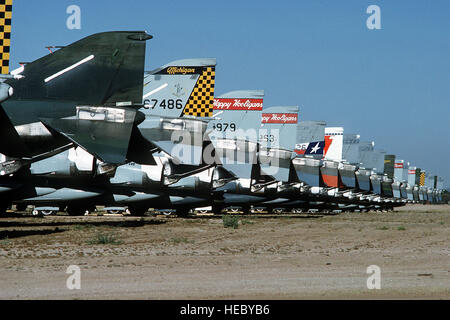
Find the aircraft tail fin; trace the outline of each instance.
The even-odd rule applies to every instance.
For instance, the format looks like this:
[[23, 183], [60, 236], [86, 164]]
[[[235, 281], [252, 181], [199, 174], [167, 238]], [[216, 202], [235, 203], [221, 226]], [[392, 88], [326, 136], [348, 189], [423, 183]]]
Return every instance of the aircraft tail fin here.
[[259, 129], [258, 140], [261, 147], [259, 158], [262, 170], [261, 174], [270, 175], [277, 180], [287, 182], [290, 180], [290, 166], [291, 161], [295, 147], [299, 106], [280, 106], [267, 108], [263, 110], [261, 121], [261, 128]]
[[[245, 138], [250, 141], [257, 142], [257, 130], [261, 124], [261, 113], [263, 106], [264, 90], [240, 90], [238, 91], [232, 91], [222, 95], [214, 100], [214, 113], [211, 120], [208, 125], [211, 130], [210, 137], [217, 137], [231, 139], [237, 138], [244, 139], [241, 134], [247, 134]], [[246, 132], [250, 129], [256, 130], [251, 137], [251, 132]]]
[[325, 130], [325, 138], [324, 155], [324, 159], [327, 160], [342, 161], [343, 141], [343, 131], [344, 131], [343, 127], [326, 127]]
[[142, 111], [149, 115], [169, 117], [179, 117], [186, 115], [201, 117], [208, 117], [212, 115], [212, 104], [214, 96], [214, 88], [216, 59], [212, 58], [201, 58], [197, 59], [186, 59], [174, 61], [147, 73], [144, 78], [144, 88], [143, 97], [144, 103], [149, 109]]
[[14, 96], [23, 99], [56, 99], [70, 101], [75, 101], [79, 104], [93, 105], [114, 104], [122, 101], [122, 105], [142, 104], [143, 76], [145, 53], [145, 40], [153, 38], [144, 31], [116, 31], [93, 34], [25, 65], [21, 75], [25, 77], [21, 79], [10, 79], [5, 81], [14, 88]]
[[262, 114], [261, 123], [261, 127], [259, 137], [259, 142], [262, 148], [279, 148], [289, 150], [293, 150], [295, 149], [299, 107], [297, 106], [278, 106], [264, 109]]
[[0, 60], [1, 74], [8, 74], [9, 72], [10, 46], [11, 32], [12, 7], [13, 0], [1, 0], [0, 3]]

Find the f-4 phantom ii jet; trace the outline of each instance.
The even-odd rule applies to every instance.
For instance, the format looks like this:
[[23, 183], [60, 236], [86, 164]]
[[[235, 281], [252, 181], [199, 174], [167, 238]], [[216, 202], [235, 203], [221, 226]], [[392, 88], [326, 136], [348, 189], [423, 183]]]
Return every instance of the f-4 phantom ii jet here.
[[[139, 137], [133, 128], [145, 118], [138, 110], [142, 105], [142, 97], [146, 40], [153, 38], [144, 31], [115, 31], [99, 33], [84, 38], [23, 66], [7, 75], [3, 75], [0, 90], [0, 126], [3, 139], [0, 143], [0, 152], [8, 157], [8, 166], [3, 166], [2, 173], [11, 173], [26, 164], [52, 155], [74, 145], [79, 146], [107, 164], [120, 164], [133, 157], [128, 148], [131, 141], [139, 141]], [[10, 33], [10, 28], [4, 27], [2, 38], [9, 38], [5, 35]], [[10, 43], [3, 41], [4, 48]], [[9, 59], [8, 55], [3, 62]]]

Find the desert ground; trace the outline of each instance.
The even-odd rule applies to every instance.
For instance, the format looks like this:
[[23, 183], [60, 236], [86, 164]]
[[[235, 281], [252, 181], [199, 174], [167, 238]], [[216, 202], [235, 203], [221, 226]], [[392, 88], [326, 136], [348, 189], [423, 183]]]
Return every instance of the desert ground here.
[[[79, 217], [57, 216], [36, 217], [29, 215], [10, 215], [0, 218], [0, 299], [450, 299], [450, 205], [408, 205], [391, 212], [343, 213], [335, 215], [305, 214], [272, 216], [240, 216], [238, 228], [225, 228], [221, 217], [208, 216], [188, 218], [166, 217], [87, 216]], [[371, 265], [379, 266], [381, 273], [381, 289], [367, 289], [367, 267]], [[71, 264], [80, 267], [80, 289], [68, 290], [66, 283], [69, 275], [66, 271]]]

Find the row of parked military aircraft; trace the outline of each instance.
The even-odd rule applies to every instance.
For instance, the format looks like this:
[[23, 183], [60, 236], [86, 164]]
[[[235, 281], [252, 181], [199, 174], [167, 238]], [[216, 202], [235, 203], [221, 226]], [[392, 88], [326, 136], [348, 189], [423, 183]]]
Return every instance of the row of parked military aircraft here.
[[[127, 208], [132, 215], [143, 215], [150, 208], [176, 210], [177, 215], [185, 216], [195, 208], [207, 208], [217, 213], [226, 209], [243, 211], [266, 210], [274, 212], [320, 210], [388, 210], [409, 202], [442, 202], [442, 180], [379, 150], [374, 149], [374, 143], [360, 141], [359, 135], [344, 134], [343, 127], [327, 127], [324, 121], [300, 121], [299, 106], [263, 106], [264, 90], [238, 90], [214, 96], [216, 59], [187, 59], [175, 61], [148, 72], [144, 71], [146, 40], [153, 38], [144, 31], [120, 31], [94, 34], [8, 72], [9, 55], [3, 54], [0, 90], [1, 152], [0, 175], [0, 208], [3, 212], [14, 203], [19, 209], [29, 205], [35, 206], [35, 212], [49, 214], [63, 209], [70, 215], [82, 215], [98, 206], [105, 206], [111, 210]], [[9, 41], [3, 40], [3, 52], [9, 52]]]

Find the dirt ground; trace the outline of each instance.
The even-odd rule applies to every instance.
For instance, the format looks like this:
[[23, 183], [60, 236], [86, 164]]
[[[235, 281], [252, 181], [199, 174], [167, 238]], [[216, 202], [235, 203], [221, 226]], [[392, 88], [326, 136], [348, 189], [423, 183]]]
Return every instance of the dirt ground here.
[[[307, 215], [268, 217], [240, 217], [238, 229], [225, 228], [221, 217], [196, 218], [92, 216], [86, 217], [53, 216], [43, 217], [21, 216], [0, 218], [0, 299], [450, 299], [450, 205], [408, 205], [393, 212], [343, 213], [336, 215]], [[81, 271], [81, 289], [69, 290], [66, 286], [68, 265], [78, 265]], [[381, 289], [367, 289], [367, 267], [371, 265], [378, 265], [381, 271]], [[110, 235], [105, 244], [95, 244], [100, 235]]]

